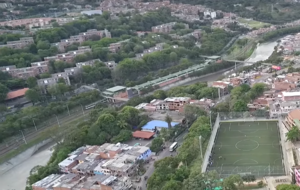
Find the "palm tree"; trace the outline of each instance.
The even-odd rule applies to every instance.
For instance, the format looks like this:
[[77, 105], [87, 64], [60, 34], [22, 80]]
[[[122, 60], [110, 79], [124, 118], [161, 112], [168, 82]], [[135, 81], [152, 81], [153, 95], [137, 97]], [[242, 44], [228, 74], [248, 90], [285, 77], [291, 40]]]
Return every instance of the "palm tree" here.
[[122, 129], [126, 129], [128, 126], [129, 125], [125, 122], [127, 121], [121, 120], [120, 119], [117, 123], [118, 126]]
[[168, 128], [169, 130], [172, 126], [171, 124], [172, 120], [172, 119], [168, 114], [165, 118], [165, 120], [168, 124]]
[[288, 131], [290, 132], [286, 133], [287, 140], [294, 142], [298, 140], [300, 136], [300, 132], [298, 128], [299, 127], [294, 126]]

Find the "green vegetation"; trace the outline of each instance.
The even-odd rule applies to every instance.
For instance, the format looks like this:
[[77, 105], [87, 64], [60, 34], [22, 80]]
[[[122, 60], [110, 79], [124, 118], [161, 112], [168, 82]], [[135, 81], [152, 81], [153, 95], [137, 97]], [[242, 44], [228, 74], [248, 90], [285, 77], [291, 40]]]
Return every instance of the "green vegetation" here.
[[250, 19], [239, 18], [236, 20], [241, 23], [249, 26], [250, 28], [257, 29], [270, 26], [270, 24], [257, 21]]
[[256, 83], [250, 89], [250, 86], [246, 84], [243, 84], [239, 86], [232, 89], [230, 93], [230, 97], [227, 101], [220, 103], [214, 107], [214, 111], [217, 112], [244, 112], [250, 110], [247, 106], [247, 104], [263, 94], [263, 93], [266, 89], [266, 88], [265, 84], [261, 83]]
[[236, 41], [233, 45], [227, 52], [226, 58], [230, 60], [244, 60], [250, 57], [254, 50], [256, 46], [256, 42], [254, 40], [243, 38], [245, 39], [240, 39]]
[[300, 187], [296, 185], [292, 184], [281, 184], [277, 186], [276, 189], [277, 190], [300, 190]]
[[261, 38], [260, 42], [266, 42], [271, 40], [274, 39], [290, 34], [294, 34], [300, 32], [300, 28], [298, 25], [297, 27], [285, 28], [278, 28], [277, 30], [273, 31], [263, 34], [262, 39]]
[[40, 106], [42, 105], [25, 108], [15, 114], [6, 116], [6, 120], [0, 124], [0, 138], [1, 142], [6, 139], [16, 134], [21, 130], [33, 127], [32, 119], [34, 119], [35, 124], [38, 125], [46, 120], [50, 117], [54, 116], [58, 114], [66, 113], [68, 109], [72, 109], [73, 108], [81, 105], [85, 105], [96, 101], [100, 99], [101, 97], [98, 91], [90, 91], [92, 92], [83, 93], [73, 97], [69, 101], [64, 101], [65, 97], [60, 96], [62, 101], [54, 102], [51, 103], [46, 106]]

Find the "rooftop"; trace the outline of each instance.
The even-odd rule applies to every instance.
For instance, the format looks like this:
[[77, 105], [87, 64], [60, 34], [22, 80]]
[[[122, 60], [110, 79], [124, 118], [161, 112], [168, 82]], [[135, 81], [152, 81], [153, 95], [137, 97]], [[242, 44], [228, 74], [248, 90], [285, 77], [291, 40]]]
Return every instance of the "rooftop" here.
[[24, 88], [19, 90], [9, 92], [7, 95], [6, 100], [8, 100], [20, 97], [25, 95], [26, 91], [30, 89], [28, 88]]
[[300, 92], [299, 91], [297, 92], [282, 92], [282, 95], [285, 96], [300, 96]]
[[106, 91], [113, 92], [117, 92], [121, 90], [125, 90], [127, 88], [123, 86], [117, 86], [107, 89], [106, 90]]
[[155, 133], [154, 132], [142, 131], [136, 131], [132, 134], [134, 138], [136, 138], [149, 139], [153, 136], [154, 136]]
[[293, 120], [296, 119], [300, 120], [300, 109], [296, 109], [292, 110], [290, 113], [289, 111], [289, 115]]
[[[142, 127], [143, 130], [154, 130], [156, 126], [157, 127], [164, 128], [168, 128], [168, 123], [164, 121], [156, 120], [152, 120]], [[180, 123], [175, 122], [171, 122], [171, 124], [173, 127], [178, 124]]]

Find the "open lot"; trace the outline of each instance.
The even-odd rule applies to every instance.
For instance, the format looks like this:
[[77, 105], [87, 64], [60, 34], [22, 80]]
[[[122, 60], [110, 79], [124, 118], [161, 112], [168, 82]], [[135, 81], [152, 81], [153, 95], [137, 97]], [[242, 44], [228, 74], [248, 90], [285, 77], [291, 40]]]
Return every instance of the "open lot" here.
[[280, 135], [278, 125], [278, 123], [274, 121], [262, 121], [244, 122], [240, 121], [238, 122], [221, 122], [218, 131], [210, 158], [208, 170], [216, 170], [221, 176], [225, 177], [234, 174], [239, 174], [243, 175], [248, 174], [252, 174], [256, 176], [284, 175], [285, 174], [283, 162], [282, 151], [280, 141]]
[[251, 19], [240, 18], [236, 19], [239, 20], [237, 21], [248, 26], [251, 28], [255, 28], [257, 29], [262, 28], [268, 26], [270, 26], [270, 24], [266, 23], [253, 20]]

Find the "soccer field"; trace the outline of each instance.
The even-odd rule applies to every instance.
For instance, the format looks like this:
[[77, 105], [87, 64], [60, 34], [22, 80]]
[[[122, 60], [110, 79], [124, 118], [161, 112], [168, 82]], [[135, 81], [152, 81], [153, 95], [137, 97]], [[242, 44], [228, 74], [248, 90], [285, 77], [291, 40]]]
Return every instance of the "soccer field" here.
[[220, 126], [218, 130], [213, 149], [210, 156], [207, 170], [215, 170], [222, 176], [226, 177], [233, 174], [239, 174], [243, 175], [248, 174], [252, 174], [258, 177], [264, 176], [285, 175], [280, 139], [280, 135], [277, 121], [258, 121], [244, 122], [240, 121], [238, 122], [220, 122]]

